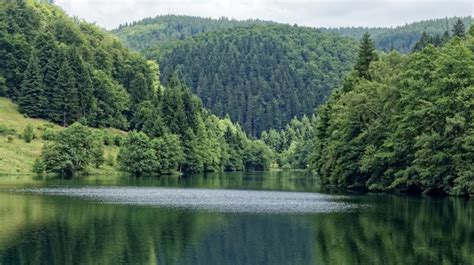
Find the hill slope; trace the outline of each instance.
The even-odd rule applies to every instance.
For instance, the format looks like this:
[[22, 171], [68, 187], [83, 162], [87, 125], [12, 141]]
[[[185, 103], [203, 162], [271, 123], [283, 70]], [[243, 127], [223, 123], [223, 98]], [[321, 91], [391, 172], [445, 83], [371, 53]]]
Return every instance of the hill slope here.
[[161, 67], [161, 77], [164, 85], [174, 72], [178, 71], [182, 78], [201, 99], [204, 105], [217, 115], [222, 116], [229, 114], [232, 120], [239, 122], [247, 132], [253, 135], [259, 135], [263, 130], [271, 128], [282, 128], [295, 116], [300, 117], [305, 114], [311, 114], [316, 106], [325, 100], [332, 88], [339, 86], [341, 79], [351, 68], [355, 60], [356, 43], [350, 39], [308, 28], [284, 25], [257, 25], [230, 29], [203, 34], [181, 41], [156, 47], [145, 52], [152, 58], [157, 59]]
[[68, 17], [61, 9], [53, 5], [42, 4], [32, 1], [8, 1], [0, 6], [0, 78], [0, 96], [8, 97], [19, 104], [21, 111], [31, 117], [42, 118], [65, 125], [81, 120], [85, 124], [96, 127], [114, 127], [124, 129], [128, 128], [132, 110], [142, 101], [151, 97], [158, 85], [156, 66], [150, 64], [140, 55], [131, 51], [114, 36], [89, 23]]
[[[393, 49], [403, 53], [408, 53], [412, 51], [416, 43], [420, 38], [421, 34], [425, 32], [430, 35], [441, 35], [446, 31], [448, 31], [450, 35], [454, 24], [458, 18], [456, 17], [449, 18], [446, 18], [421, 21], [391, 28], [379, 27], [381, 28], [353, 27], [346, 27], [330, 29], [323, 29], [326, 30], [359, 40], [365, 32], [369, 32], [374, 40], [376, 47], [380, 50], [389, 51]], [[462, 18], [467, 30], [473, 22], [472, 17], [465, 17]]]
[[273, 22], [269, 22], [257, 20], [248, 20], [242, 21], [225, 18], [217, 19], [205, 18], [189, 16], [169, 15], [164, 15], [151, 18], [146, 18], [142, 20], [120, 26], [112, 32], [121, 38], [126, 45], [136, 50], [142, 50], [156, 45], [157, 43], [184, 39], [198, 34], [218, 30], [231, 28], [241, 26], [248, 26], [260, 24], [273, 24]]
[[[270, 167], [271, 152], [262, 142], [249, 140], [240, 127], [227, 119], [219, 119], [203, 108], [200, 100], [176, 77], [164, 88], [158, 81], [158, 67], [155, 62], [148, 61], [142, 56], [129, 50], [114, 36], [91, 24], [69, 17], [57, 6], [30, 1], [8, 1], [0, 7], [0, 96], [6, 96], [18, 104], [19, 110], [22, 114], [31, 118], [39, 118], [66, 126], [78, 121], [84, 125], [97, 128], [113, 127], [118, 129], [142, 131], [134, 134], [125, 143], [134, 148], [133, 139], [143, 137], [150, 147], [152, 140], [162, 155], [167, 148], [183, 148], [184, 159], [177, 155], [165, 171], [178, 170], [188, 173], [228, 170], [259, 170]], [[152, 168], [140, 159], [128, 161], [127, 170], [137, 165], [137, 170], [132, 173]], [[154, 158], [155, 166], [162, 165], [164, 168], [153, 167], [152, 173], [164, 173], [165, 158]], [[155, 151], [146, 150], [150, 154], [156, 157]], [[10, 151], [15, 152], [14, 145], [9, 145]], [[125, 159], [120, 159], [124, 167]], [[53, 165], [48, 170], [55, 170]]]
[[[31, 173], [34, 162], [36, 158], [40, 157], [44, 144], [49, 141], [42, 139], [46, 130], [51, 131], [58, 132], [64, 128], [41, 119], [37, 119], [27, 118], [18, 111], [18, 106], [11, 102], [11, 100], [4, 98], [0, 98], [0, 174], [27, 174]], [[20, 137], [27, 125], [33, 126], [36, 137], [32, 142], [27, 143]], [[104, 173], [119, 172], [116, 168], [109, 165], [102, 165], [100, 169], [91, 168], [90, 172], [101, 174]], [[105, 157], [116, 157], [119, 150], [117, 146], [104, 146]], [[107, 129], [107, 133], [111, 135], [122, 135], [125, 133], [112, 129]], [[100, 132], [97, 128], [95, 131]]]

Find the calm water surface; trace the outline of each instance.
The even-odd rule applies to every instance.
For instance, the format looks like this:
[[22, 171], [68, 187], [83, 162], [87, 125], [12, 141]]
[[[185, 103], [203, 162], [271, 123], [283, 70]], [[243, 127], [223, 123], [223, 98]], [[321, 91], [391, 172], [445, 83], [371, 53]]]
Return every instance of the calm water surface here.
[[135, 178], [103, 176], [91, 176], [79, 179], [67, 180], [12, 176], [0, 176], [0, 264], [388, 264], [474, 264], [474, 201], [458, 198], [405, 197], [392, 195], [371, 195], [343, 194], [324, 191], [312, 180], [295, 173], [228, 173], [185, 177]]

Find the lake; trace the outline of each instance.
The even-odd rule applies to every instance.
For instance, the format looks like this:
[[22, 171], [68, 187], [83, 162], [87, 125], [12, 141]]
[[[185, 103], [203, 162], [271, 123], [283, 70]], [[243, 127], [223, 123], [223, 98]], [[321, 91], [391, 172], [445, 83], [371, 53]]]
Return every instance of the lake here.
[[462, 198], [442, 198], [416, 197], [381, 194], [350, 194], [324, 190], [314, 180], [292, 172], [273, 172], [269, 173], [224, 173], [183, 177], [137, 178], [108, 176], [91, 176], [70, 180], [24, 176], [0, 176], [0, 264], [390, 264], [474, 264], [474, 201]]

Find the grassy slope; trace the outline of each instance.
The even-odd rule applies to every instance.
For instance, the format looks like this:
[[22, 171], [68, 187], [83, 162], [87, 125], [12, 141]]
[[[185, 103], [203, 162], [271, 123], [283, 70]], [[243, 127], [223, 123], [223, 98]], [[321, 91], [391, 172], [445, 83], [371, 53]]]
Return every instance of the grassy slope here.
[[[17, 106], [8, 99], [0, 98], [0, 125], [4, 125], [16, 131], [12, 142], [9, 142], [7, 136], [0, 136], [0, 174], [26, 174], [30, 173], [35, 160], [41, 153], [42, 148], [47, 141], [41, 139], [42, 132], [41, 128], [50, 127], [55, 130], [59, 131], [63, 128], [41, 119], [37, 119], [27, 118], [18, 112]], [[26, 143], [20, 136], [24, 129], [30, 123], [35, 129], [36, 138], [30, 143]], [[91, 168], [89, 172], [96, 174], [101, 174], [117, 172], [115, 168], [105, 164], [99, 169]], [[105, 157], [112, 155], [116, 157], [119, 148], [115, 146], [105, 146]], [[123, 132], [113, 129], [108, 129], [111, 134], [123, 134]]]

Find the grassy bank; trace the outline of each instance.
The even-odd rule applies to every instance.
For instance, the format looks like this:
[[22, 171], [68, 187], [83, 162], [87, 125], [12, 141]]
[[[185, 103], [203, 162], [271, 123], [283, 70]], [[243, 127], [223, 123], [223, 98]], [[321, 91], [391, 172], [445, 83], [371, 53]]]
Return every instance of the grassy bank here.
[[[0, 129], [4, 132], [0, 132], [0, 174], [31, 174], [33, 165], [36, 158], [40, 156], [43, 146], [49, 141], [41, 139], [47, 127], [49, 131], [59, 132], [62, 127], [41, 119], [26, 118], [19, 112], [17, 106], [8, 99], [0, 98]], [[90, 168], [90, 173], [97, 174], [105, 174], [118, 173], [117, 168], [106, 163], [99, 168]], [[29, 144], [22, 139], [21, 135], [29, 123], [34, 129], [35, 138]], [[112, 145], [104, 145], [105, 158], [111, 157], [116, 158], [119, 147]], [[111, 135], [124, 134], [124, 132], [113, 129], [106, 129], [107, 133]], [[5, 132], [6, 129], [10, 132]]]

